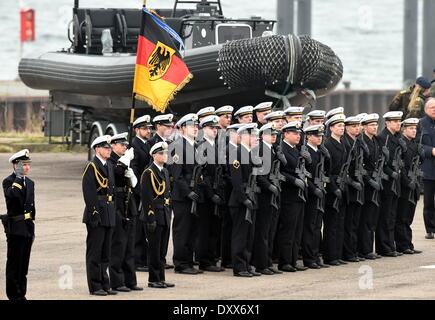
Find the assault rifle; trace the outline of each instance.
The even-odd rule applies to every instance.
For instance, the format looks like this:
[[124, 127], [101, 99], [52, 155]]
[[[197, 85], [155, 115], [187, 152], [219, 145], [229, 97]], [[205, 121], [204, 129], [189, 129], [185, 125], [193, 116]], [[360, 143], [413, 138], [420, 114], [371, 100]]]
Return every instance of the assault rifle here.
[[[213, 184], [213, 189], [215, 193], [216, 194], [222, 199], [224, 199], [223, 183], [223, 168], [220, 164], [216, 166], [215, 174], [215, 178]], [[219, 216], [219, 204], [214, 204], [214, 214], [215, 216]]]
[[[383, 168], [385, 163], [386, 157], [385, 153], [389, 153], [388, 152], [387, 146], [389, 137], [388, 135], [385, 142], [385, 144], [382, 148], [381, 156], [379, 160], [375, 169], [372, 174], [372, 177], [377, 184], [382, 188], [382, 179], [388, 179], [388, 176], [384, 173]], [[371, 201], [377, 206], [379, 206], [379, 196], [380, 190], [378, 190], [374, 189], [373, 192]]]
[[[311, 178], [312, 176], [310, 172], [306, 169], [305, 162], [305, 158], [301, 155], [300, 154], [298, 164], [295, 170], [297, 177], [303, 181], [304, 181], [306, 187], [307, 182], [307, 178]], [[306, 202], [305, 193], [304, 189], [298, 188], [298, 197], [305, 202]], [[304, 139], [302, 146], [301, 144], [301, 149], [300, 153], [308, 153], [309, 155], [309, 151], [307, 149], [306, 143], [306, 139]]]
[[410, 188], [409, 194], [408, 197], [408, 201], [415, 205], [416, 203], [415, 199], [415, 195], [417, 195], [417, 198], [420, 193], [421, 183], [421, 178], [423, 177], [423, 173], [420, 167], [421, 157], [419, 150], [420, 147], [421, 149], [421, 143], [423, 134], [421, 134], [420, 137], [419, 142], [417, 146], [417, 154], [413, 157], [410, 169], [408, 172], [408, 177], [410, 181], [410, 185], [414, 185], [415, 187], [414, 189]]
[[[272, 163], [271, 171], [269, 176], [269, 180], [273, 186], [274, 185], [277, 188], [280, 193], [281, 191], [281, 182], [285, 181], [285, 178], [280, 171], [281, 160], [277, 159]], [[279, 209], [278, 200], [278, 196], [274, 194], [272, 194], [271, 199], [271, 206], [272, 206], [277, 210]]]
[[[342, 193], [342, 197], [344, 196], [344, 192], [347, 188], [347, 186], [350, 180], [349, 173], [349, 169], [352, 158], [353, 153], [356, 143], [356, 139], [355, 139], [349, 152], [347, 156], [346, 162], [342, 165], [341, 169], [336, 181], [337, 183], [338, 188], [340, 189]], [[339, 197], [335, 197], [333, 204], [333, 207], [338, 213], [339, 209], [340, 199], [337, 198]]]
[[[200, 164], [202, 165], [195, 165], [193, 170], [191, 179], [190, 183], [190, 187], [192, 191], [199, 195], [200, 193], [199, 189], [200, 187], [200, 179], [202, 182], [202, 173], [204, 166], [204, 165]], [[197, 210], [197, 201], [192, 199], [192, 203], [190, 213], [198, 217]]]
[[[257, 175], [254, 173], [255, 169], [254, 167], [253, 169], [249, 176], [248, 181], [246, 185], [245, 193], [247, 197], [252, 203], [254, 208], [255, 208], [256, 204], [256, 195], [254, 194], [261, 192], [257, 184]], [[253, 223], [252, 218], [252, 213], [250, 209], [246, 208], [245, 220], [252, 224]]]
[[[393, 181], [392, 182], [391, 189], [395, 195], [398, 195], [398, 184], [400, 181], [400, 171], [403, 167], [403, 165], [402, 154], [403, 150], [399, 141], [399, 145], [395, 150], [394, 155], [392, 162], [392, 166], [394, 171], [398, 174], [398, 178], [396, 179], [392, 179]], [[400, 142], [400, 139], [403, 139], [401, 137], [399, 140]], [[402, 140], [404, 142], [401, 142], [407, 144]]]
[[320, 150], [321, 146], [319, 146], [319, 151], [321, 154], [321, 158], [319, 162], [316, 167], [315, 172], [314, 185], [321, 190], [324, 195], [323, 198], [321, 198], [317, 197], [316, 204], [316, 209], [323, 213], [324, 213], [324, 204], [326, 192], [326, 184], [330, 182], [330, 178], [325, 175], [324, 164], [326, 155], [321, 151]]

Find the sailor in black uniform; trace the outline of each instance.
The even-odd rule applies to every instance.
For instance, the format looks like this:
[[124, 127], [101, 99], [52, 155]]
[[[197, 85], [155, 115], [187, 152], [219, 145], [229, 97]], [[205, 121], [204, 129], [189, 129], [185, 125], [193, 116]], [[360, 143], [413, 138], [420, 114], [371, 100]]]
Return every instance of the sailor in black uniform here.
[[[306, 198], [307, 178], [304, 174], [305, 170], [304, 160], [310, 160], [308, 151], [304, 150], [305, 154], [302, 155], [297, 146], [300, 141], [300, 134], [302, 130], [302, 124], [298, 121], [294, 121], [289, 123], [282, 127], [283, 139], [281, 144], [283, 153], [286, 159], [286, 165], [281, 167], [281, 172], [284, 176], [286, 180], [282, 183], [281, 206], [277, 236], [277, 240], [279, 248], [279, 260], [278, 269], [287, 272], [304, 271], [308, 269], [306, 266], [299, 266], [296, 264], [299, 252], [303, 225], [304, 209]], [[297, 173], [301, 170], [301, 174]]]
[[265, 124], [268, 122], [264, 118], [265, 116], [271, 112], [272, 108], [273, 102], [263, 102], [258, 104], [252, 109], [255, 113], [255, 122], [256, 122], [259, 129]]
[[[134, 150], [134, 158], [131, 164], [131, 166], [138, 180], [139, 180], [143, 170], [147, 167], [150, 162], [150, 158], [149, 153], [150, 147], [147, 141], [151, 136], [151, 131], [152, 125], [150, 115], [145, 115], [140, 117], [133, 122], [133, 126], [135, 131], [135, 136], [132, 141], [132, 146]], [[148, 271], [147, 260], [147, 245], [145, 231], [145, 226], [142, 221], [137, 220], [136, 226], [135, 243], [135, 262], [137, 271], [146, 272]], [[139, 213], [141, 209], [139, 189], [135, 187], [134, 193]]]
[[248, 124], [253, 122], [253, 107], [251, 106], [245, 106], [238, 109], [238, 110], [234, 112], [234, 114], [233, 118], [236, 119], [237, 119], [237, 123]]
[[7, 243], [6, 282], [6, 294], [9, 300], [16, 301], [21, 301], [26, 300], [27, 284], [27, 275], [32, 245], [35, 235], [35, 230], [34, 221], [36, 216], [34, 186], [34, 182], [28, 176], [31, 162], [29, 150], [25, 149], [14, 154], [9, 160], [13, 167], [14, 172], [3, 180], [3, 188], [6, 202], [7, 214], [1, 218], [5, 228]]
[[288, 123], [294, 121], [298, 121], [302, 123], [303, 121], [303, 112], [305, 108], [303, 107], [299, 107], [291, 106], [284, 110], [286, 122]]
[[127, 152], [128, 141], [127, 140], [128, 132], [115, 135], [111, 139], [112, 154], [108, 160], [114, 169], [115, 187], [116, 223], [113, 232], [110, 265], [109, 269], [111, 289], [122, 292], [129, 292], [133, 290], [139, 291], [143, 289], [137, 286], [136, 272], [135, 267], [135, 242], [136, 220], [138, 214], [135, 200], [132, 194], [132, 188], [135, 188], [137, 184], [137, 179], [133, 171], [130, 167], [130, 162], [134, 156], [134, 151], [131, 147]]
[[[382, 256], [395, 257], [403, 255], [396, 251], [394, 237], [395, 219], [396, 221], [398, 198], [400, 194], [400, 172], [402, 165], [402, 154], [406, 149], [406, 143], [400, 135], [401, 120], [403, 115], [403, 111], [390, 111], [383, 115], [386, 127], [378, 136], [379, 142], [381, 146], [386, 145], [388, 149], [389, 153], [388, 161], [385, 162], [384, 169], [387, 179], [382, 181], [383, 187], [381, 194], [380, 214], [375, 236], [376, 252]], [[389, 141], [386, 144], [387, 136]]]
[[219, 118], [219, 126], [224, 133], [226, 129], [231, 125], [232, 119], [232, 113], [234, 109], [234, 107], [229, 105], [226, 105], [216, 109], [215, 113]]
[[345, 115], [339, 113], [331, 117], [325, 123], [330, 131], [330, 136], [325, 141], [325, 146], [328, 150], [330, 155], [330, 168], [329, 175], [330, 181], [327, 186], [324, 221], [323, 256], [324, 263], [335, 266], [347, 263], [340, 259], [343, 245], [344, 233], [344, 219], [345, 211], [344, 194], [345, 190], [339, 183], [338, 178], [342, 171], [347, 158], [346, 150], [341, 140], [344, 133], [345, 124], [344, 126]]
[[[173, 248], [174, 246], [173, 259], [176, 273], [195, 275], [204, 272], [193, 267], [193, 258], [195, 241], [197, 234], [197, 206], [198, 202], [203, 202], [203, 195], [201, 183], [201, 179], [200, 168], [197, 163], [195, 139], [198, 133], [198, 118], [196, 114], [191, 113], [182, 117], [176, 124], [180, 132], [180, 137], [171, 144], [171, 157], [168, 163], [168, 168], [171, 178], [171, 197], [174, 215], [173, 228]], [[197, 171], [198, 175], [194, 175]]]
[[170, 187], [169, 173], [164, 166], [168, 158], [168, 144], [165, 142], [158, 142], [151, 147], [150, 154], [153, 159], [152, 164], [144, 171], [141, 177], [141, 197], [143, 205], [143, 218], [146, 222], [149, 258], [149, 271], [148, 286], [152, 288], [163, 288], [174, 287], [175, 285], [165, 281], [165, 261], [162, 252], [166, 243], [167, 236], [171, 222]]
[[414, 217], [416, 206], [420, 196], [420, 187], [422, 174], [420, 166], [424, 158], [424, 152], [416, 139], [417, 127], [420, 119], [414, 118], [408, 118], [402, 122], [402, 126], [403, 130], [402, 134], [407, 146], [406, 150], [403, 155], [404, 165], [401, 171], [401, 190], [397, 208], [397, 215], [395, 229], [395, 240], [397, 251], [406, 254], [417, 254], [423, 252], [414, 248], [412, 241], [412, 231], [411, 226]]
[[325, 116], [326, 112], [323, 110], [313, 110], [306, 114], [306, 126], [310, 126], [315, 125], [324, 124], [325, 120]]
[[169, 145], [171, 142], [168, 138], [172, 130], [173, 124], [174, 126], [173, 119], [173, 115], [171, 114], [166, 114], [162, 115], [159, 115], [153, 118], [152, 121], [153, 124], [155, 129], [155, 132], [153, 136], [147, 140], [147, 143], [150, 149], [155, 144], [158, 142], [167, 142]]
[[86, 253], [86, 266], [89, 292], [94, 295], [103, 296], [116, 294], [118, 292], [110, 289], [110, 283], [107, 271], [109, 267], [111, 252], [111, 243], [113, 231], [116, 221], [116, 211], [114, 199], [115, 185], [114, 173], [112, 165], [109, 161], [111, 150], [111, 136], [107, 135], [98, 137], [92, 142], [91, 147], [95, 149], [96, 156], [89, 162], [84, 171], [82, 181], [82, 187], [85, 206], [83, 217], [83, 223], [85, 223], [87, 228]]

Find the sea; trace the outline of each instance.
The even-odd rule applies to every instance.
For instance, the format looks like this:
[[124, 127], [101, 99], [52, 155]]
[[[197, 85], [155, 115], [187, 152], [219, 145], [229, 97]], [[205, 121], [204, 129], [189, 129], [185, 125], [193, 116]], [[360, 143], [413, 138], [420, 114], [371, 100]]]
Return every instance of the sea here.
[[[350, 82], [351, 89], [399, 89], [405, 86], [402, 80], [403, 64], [403, 12], [404, 0], [312, 0], [312, 37], [331, 47], [342, 60], [344, 68], [343, 81]], [[72, 16], [73, 0], [0, 0], [0, 80], [12, 80], [18, 77], [17, 66], [21, 56], [34, 53], [59, 50], [71, 46], [67, 36], [67, 26]], [[221, 0], [224, 15], [233, 18], [247, 18], [253, 16], [259, 16], [269, 19], [276, 19], [277, 0]], [[19, 11], [22, 6], [36, 9], [36, 41], [24, 43], [21, 48], [19, 40]], [[144, 2], [140, 0], [80, 0], [80, 7], [99, 7], [140, 8]], [[147, 0], [147, 8], [173, 8], [174, 0]]]

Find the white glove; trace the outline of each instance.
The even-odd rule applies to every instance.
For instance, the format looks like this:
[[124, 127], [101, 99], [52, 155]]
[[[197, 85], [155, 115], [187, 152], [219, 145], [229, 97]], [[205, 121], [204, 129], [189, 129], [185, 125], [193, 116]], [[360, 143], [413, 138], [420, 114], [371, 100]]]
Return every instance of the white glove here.
[[129, 168], [125, 170], [125, 172], [124, 176], [130, 180], [130, 183], [133, 188], [136, 186], [138, 181], [132, 169], [130, 168]]
[[134, 148], [132, 147], [126, 151], [124, 155], [120, 157], [118, 161], [119, 161], [124, 164], [128, 167], [130, 166], [130, 161], [134, 159]]

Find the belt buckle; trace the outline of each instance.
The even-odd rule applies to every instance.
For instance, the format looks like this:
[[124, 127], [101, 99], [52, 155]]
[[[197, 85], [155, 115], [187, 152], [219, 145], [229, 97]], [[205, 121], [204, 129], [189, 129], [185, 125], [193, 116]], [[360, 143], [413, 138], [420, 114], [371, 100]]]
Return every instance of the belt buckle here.
[[164, 202], [165, 200], [164, 205], [165, 205], [169, 206], [170, 202], [170, 199], [168, 198], [164, 198]]
[[112, 195], [109, 195], [107, 198], [108, 203], [109, 202], [112, 202]]
[[24, 216], [24, 220], [31, 219], [31, 214], [29, 213], [25, 213]]

